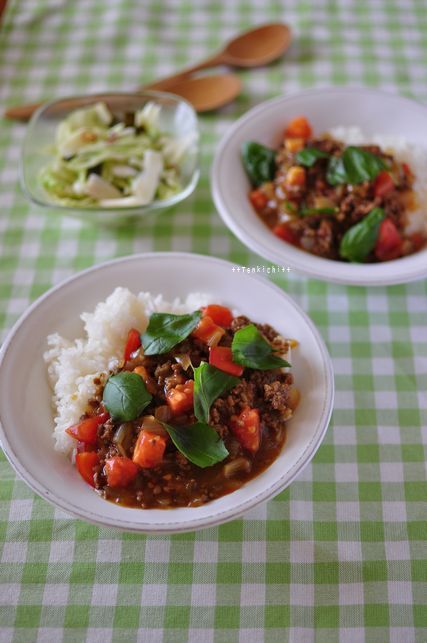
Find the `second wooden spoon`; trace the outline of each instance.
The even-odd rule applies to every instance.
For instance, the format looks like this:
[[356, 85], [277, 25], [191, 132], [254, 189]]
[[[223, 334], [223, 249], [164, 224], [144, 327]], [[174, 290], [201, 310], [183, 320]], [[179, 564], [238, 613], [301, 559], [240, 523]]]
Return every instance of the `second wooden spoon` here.
[[[174, 83], [169, 83], [166, 90], [182, 97], [189, 101], [197, 112], [203, 112], [215, 110], [232, 101], [241, 91], [241, 80], [234, 74], [222, 74], [218, 75], [190, 78], [184, 78]], [[36, 103], [13, 107], [6, 110], [4, 116], [7, 118], [16, 120], [27, 121], [32, 115], [43, 103]], [[78, 108], [78, 105], [73, 100], [73, 108]]]

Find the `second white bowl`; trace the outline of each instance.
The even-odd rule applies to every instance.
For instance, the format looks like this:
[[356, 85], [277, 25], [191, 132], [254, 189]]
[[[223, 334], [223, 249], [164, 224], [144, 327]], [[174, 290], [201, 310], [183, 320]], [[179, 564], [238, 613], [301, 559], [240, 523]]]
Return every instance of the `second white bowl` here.
[[372, 264], [354, 264], [330, 260], [312, 255], [277, 238], [256, 214], [248, 199], [249, 183], [241, 162], [241, 146], [245, 141], [254, 140], [275, 149], [282, 139], [285, 126], [295, 116], [305, 115], [313, 126], [315, 133], [319, 134], [338, 126], [357, 126], [368, 135], [380, 134], [405, 137], [410, 143], [427, 147], [427, 107], [406, 98], [371, 89], [349, 88], [327, 88], [299, 92], [293, 95], [281, 96], [258, 105], [233, 124], [222, 140], [216, 153], [211, 175], [212, 193], [216, 207], [227, 226], [246, 246], [266, 259], [318, 279], [345, 284], [366, 285], [384, 285], [402, 283], [427, 277], [427, 248], [407, 257], [387, 262]]

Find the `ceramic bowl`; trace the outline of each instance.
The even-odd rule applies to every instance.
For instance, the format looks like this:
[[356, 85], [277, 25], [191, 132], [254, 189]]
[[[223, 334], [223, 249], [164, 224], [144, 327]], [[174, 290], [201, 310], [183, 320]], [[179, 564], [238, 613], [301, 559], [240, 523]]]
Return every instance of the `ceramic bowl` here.
[[211, 176], [212, 193], [217, 210], [228, 227], [248, 248], [274, 263], [284, 266], [311, 277], [337, 283], [372, 286], [403, 283], [427, 277], [427, 248], [407, 257], [375, 264], [355, 264], [330, 260], [310, 254], [277, 238], [256, 214], [248, 199], [250, 186], [241, 162], [241, 146], [244, 141], [253, 140], [274, 148], [279, 145], [286, 123], [296, 116], [305, 115], [312, 125], [315, 133], [320, 134], [338, 126], [357, 126], [367, 135], [379, 134], [406, 138], [408, 142], [427, 148], [427, 108], [413, 100], [372, 89], [337, 87], [302, 91], [293, 95], [280, 96], [256, 106], [233, 124], [222, 140], [216, 153]]
[[[230, 263], [210, 257], [182, 253], [155, 253], [130, 256], [99, 265], [78, 274], [48, 291], [27, 310], [10, 332], [0, 352], [0, 440], [8, 459], [17, 472], [35, 492], [59, 508], [79, 518], [98, 524], [130, 531], [150, 533], [178, 533], [216, 525], [235, 518], [286, 488], [310, 461], [321, 443], [328, 425], [333, 405], [334, 387], [331, 361], [323, 340], [311, 321], [286, 293], [262, 277], [234, 272]], [[94, 489], [85, 483], [69, 460], [53, 448], [53, 413], [45, 363], [43, 359], [48, 333], [57, 332], [71, 340], [83, 335], [81, 312], [93, 310], [96, 304], [106, 298], [116, 286], [125, 286], [135, 293], [145, 289], [153, 294], [162, 293], [167, 300], [185, 296], [190, 292], [207, 292], [213, 301], [231, 306], [255, 321], [269, 323], [286, 336], [297, 339], [300, 346], [292, 351], [292, 371], [301, 394], [301, 402], [288, 425], [286, 441], [281, 453], [268, 469], [236, 491], [199, 507], [164, 510], [154, 509], [145, 510], [116, 505], [101, 498]]]

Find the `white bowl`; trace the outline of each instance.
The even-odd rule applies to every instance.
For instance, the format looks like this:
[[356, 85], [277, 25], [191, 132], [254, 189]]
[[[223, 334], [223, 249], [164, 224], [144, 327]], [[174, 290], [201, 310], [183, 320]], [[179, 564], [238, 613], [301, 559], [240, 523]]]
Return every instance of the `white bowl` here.
[[[0, 440], [10, 462], [17, 472], [36, 493], [68, 513], [93, 523], [139, 532], [174, 533], [193, 530], [219, 524], [237, 517], [255, 505], [272, 497], [285, 488], [312, 459], [326, 431], [332, 410], [334, 386], [331, 362], [323, 341], [311, 321], [286, 294], [263, 278], [232, 272], [232, 264], [214, 258], [182, 253], [154, 253], [131, 256], [102, 264], [82, 272], [53, 288], [36, 301], [24, 314], [11, 331], [0, 352]], [[165, 510], [152, 509], [146, 510], [115, 505], [103, 499], [83, 481], [68, 459], [53, 449], [53, 418], [51, 396], [42, 355], [46, 347], [46, 335], [56, 331], [70, 339], [82, 336], [83, 326], [79, 316], [81, 312], [92, 310], [98, 301], [104, 300], [116, 286], [125, 286], [135, 292], [145, 290], [162, 294], [169, 300], [196, 291], [210, 293], [213, 301], [231, 305], [254, 320], [271, 324], [287, 336], [296, 338], [301, 345], [293, 351], [293, 371], [297, 385], [302, 394], [301, 403], [289, 425], [284, 449], [275, 462], [262, 474], [234, 492], [200, 507]]]
[[254, 140], [274, 148], [278, 146], [287, 122], [298, 114], [307, 116], [317, 134], [335, 127], [357, 125], [365, 134], [380, 134], [406, 137], [409, 142], [427, 147], [427, 107], [406, 98], [371, 89], [341, 87], [302, 91], [294, 95], [282, 96], [265, 102], [254, 108], [233, 124], [222, 140], [216, 152], [211, 176], [212, 192], [216, 208], [226, 224], [242, 242], [252, 250], [270, 261], [316, 278], [338, 283], [361, 285], [385, 285], [403, 283], [427, 277], [427, 248], [410, 256], [387, 262], [365, 265], [333, 261], [312, 255], [278, 239], [258, 217], [248, 200], [249, 183], [242, 165], [240, 151], [243, 141]]

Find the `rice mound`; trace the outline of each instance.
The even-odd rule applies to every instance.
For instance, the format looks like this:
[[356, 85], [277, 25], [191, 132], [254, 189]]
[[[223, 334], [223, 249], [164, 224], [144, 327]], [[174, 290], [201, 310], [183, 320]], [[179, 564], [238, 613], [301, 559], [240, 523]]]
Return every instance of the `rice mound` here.
[[334, 138], [348, 145], [364, 145], [375, 144], [379, 146], [385, 151], [391, 153], [401, 162], [406, 162], [411, 168], [415, 176], [413, 188], [417, 196], [418, 208], [408, 212], [404, 231], [409, 235], [418, 232], [427, 236], [427, 149], [409, 142], [404, 137], [375, 134], [366, 136], [358, 126], [348, 127], [339, 126], [330, 130], [329, 134]]
[[153, 312], [168, 312], [178, 314], [194, 311], [210, 302], [207, 294], [192, 293], [183, 301], [177, 299], [172, 302], [165, 301], [161, 295], [154, 296], [146, 291], [135, 295], [125, 288], [119, 287], [103, 302], [98, 303], [94, 311], [81, 313], [81, 318], [84, 323], [85, 336], [71, 341], [55, 333], [48, 336], [47, 341], [48, 349], [44, 354], [44, 359], [48, 367], [48, 378], [53, 391], [53, 405], [56, 413], [54, 434], [55, 450], [68, 454], [75, 445], [75, 441], [65, 433], [66, 429], [77, 422], [86, 410], [89, 399], [95, 395], [97, 388], [93, 380], [98, 377], [104, 382], [110, 371], [117, 367], [122, 357], [129, 329], [135, 327], [143, 334], [148, 324], [148, 319]]

